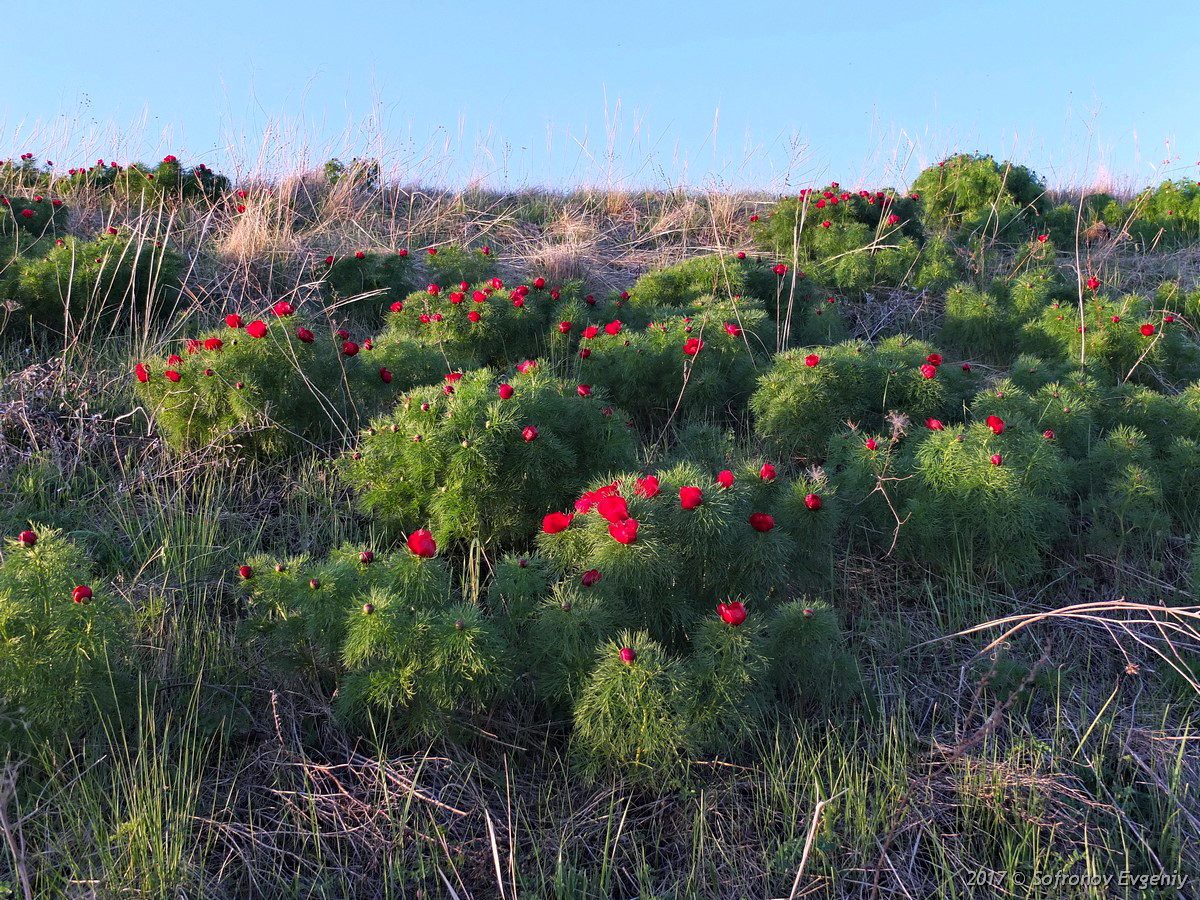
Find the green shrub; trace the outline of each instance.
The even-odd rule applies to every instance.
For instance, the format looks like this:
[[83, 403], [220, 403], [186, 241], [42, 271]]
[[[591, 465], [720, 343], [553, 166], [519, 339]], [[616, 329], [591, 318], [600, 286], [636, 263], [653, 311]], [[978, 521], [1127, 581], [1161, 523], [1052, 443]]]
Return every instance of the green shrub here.
[[445, 383], [412, 390], [392, 412], [374, 421], [355, 452], [344, 461], [347, 480], [357, 490], [360, 506], [379, 521], [402, 530], [429, 526], [439, 542], [478, 541], [486, 546], [529, 539], [544, 514], [564, 504], [589, 477], [631, 464], [635, 448], [623, 412], [610, 408], [600, 390], [583, 397], [576, 386], [543, 374], [535, 364], [506, 381], [485, 370], [450, 375]]
[[489, 253], [485, 253], [481, 250], [469, 250], [463, 246], [451, 245], [438, 248], [430, 248], [432, 252], [427, 251], [425, 257], [432, 276], [431, 280], [449, 290], [455, 290], [463, 282], [470, 284], [482, 283], [495, 273], [495, 263]]
[[960, 365], [944, 364], [931, 346], [903, 335], [886, 339], [874, 347], [861, 342], [848, 342], [830, 347], [817, 347], [780, 354], [762, 377], [750, 402], [756, 433], [779, 451], [807, 458], [823, 458], [829, 438], [840, 431], [848, 420], [869, 431], [881, 426], [885, 415], [893, 410], [920, 422], [929, 417], [961, 419], [963, 402], [977, 382], [977, 375]]
[[361, 422], [412, 386], [433, 380], [445, 366], [437, 352], [411, 342], [390, 341], [379, 349], [331, 334], [319, 325], [309, 328], [279, 306], [280, 315], [244, 324], [236, 313], [229, 317], [232, 325], [191, 340], [163, 363], [139, 363], [135, 368], [138, 395], [154, 413], [158, 426], [170, 446], [181, 451], [212, 445], [237, 447], [252, 455], [277, 455], [355, 431]]
[[1131, 552], [1149, 553], [1171, 532], [1171, 520], [1155, 454], [1144, 433], [1132, 426], [1117, 425], [1094, 449], [1088, 459], [1089, 490], [1087, 496], [1087, 511], [1091, 524], [1089, 536], [1093, 551], [1119, 560]]
[[958, 284], [946, 292], [943, 324], [938, 336], [939, 343], [964, 355], [995, 361], [1004, 361], [1012, 357], [1015, 345], [1016, 312], [1009, 297], [994, 289], [982, 291], [968, 284]]
[[919, 198], [922, 222], [931, 233], [959, 236], [984, 235], [1013, 243], [1023, 241], [1033, 232], [1040, 217], [1045, 188], [1038, 176], [1026, 167], [1008, 162], [1000, 163], [988, 155], [958, 154], [922, 171], [912, 185], [911, 193]]
[[1156, 187], [1146, 189], [1131, 201], [1128, 207], [1130, 219], [1127, 230], [1143, 249], [1155, 249], [1163, 246], [1170, 247], [1194, 243], [1200, 239], [1200, 185], [1193, 179], [1182, 179], [1175, 181], [1165, 181]]
[[249, 561], [241, 576], [248, 596], [246, 630], [275, 666], [290, 666], [336, 692], [335, 707], [345, 721], [362, 725], [369, 719], [406, 735], [428, 739], [453, 734], [462, 716], [481, 709], [504, 690], [510, 676], [506, 653], [498, 632], [478, 607], [454, 598], [445, 562], [438, 558], [423, 558], [407, 550], [381, 555], [355, 548], [342, 548], [320, 563], [301, 557], [274, 563], [263, 556]]
[[81, 241], [71, 236], [61, 240], [42, 257], [17, 261], [13, 291], [20, 308], [18, 315], [38, 325], [56, 328], [96, 327], [119, 319], [128, 325], [140, 324], [174, 310], [179, 296], [179, 279], [184, 262], [176, 252], [161, 244], [126, 231], [110, 230], [92, 241]]
[[326, 257], [322, 285], [328, 296], [339, 308], [346, 307], [364, 311], [370, 315], [377, 315], [393, 303], [405, 297], [417, 288], [417, 275], [408, 253], [368, 253], [359, 251], [343, 258]]
[[124, 603], [93, 580], [92, 566], [82, 550], [56, 530], [34, 527], [7, 541], [0, 569], [0, 638], [5, 654], [0, 670], [0, 732], [8, 746], [30, 739], [53, 736], [73, 739], [104, 709], [115, 703], [117, 686], [123, 682], [129, 647], [129, 621]]

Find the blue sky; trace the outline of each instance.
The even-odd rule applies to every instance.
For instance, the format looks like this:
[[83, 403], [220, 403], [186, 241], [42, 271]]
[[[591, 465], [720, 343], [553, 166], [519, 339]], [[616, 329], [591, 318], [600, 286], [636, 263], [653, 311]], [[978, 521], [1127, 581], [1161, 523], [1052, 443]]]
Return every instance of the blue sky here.
[[0, 96], [0, 155], [30, 151], [73, 164], [98, 157], [153, 160], [168, 152], [244, 174], [318, 163], [330, 155], [380, 157], [390, 172], [410, 180], [460, 184], [474, 178], [493, 186], [723, 187], [786, 190], [831, 178], [850, 186], [905, 185], [920, 167], [953, 150], [981, 151], [1030, 163], [1054, 185], [1088, 184], [1098, 178], [1130, 185], [1195, 174], [1200, 152], [1195, 43], [1200, 36], [1200, 11], [1190, 3], [1042, 2], [676, 3], [498, 3], [224, 0], [171, 4], [113, 0], [54, 4], [8, 0], [6, 58], [9, 85]]

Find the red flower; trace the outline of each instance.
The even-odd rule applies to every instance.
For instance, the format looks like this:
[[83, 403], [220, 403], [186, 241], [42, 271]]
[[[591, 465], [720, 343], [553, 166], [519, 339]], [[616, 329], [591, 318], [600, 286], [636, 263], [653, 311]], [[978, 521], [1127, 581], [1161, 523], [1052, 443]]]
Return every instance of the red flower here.
[[1120, 316], [1117, 315], [1113, 315], [1110, 321], [1114, 324], [1118, 324], [1121, 320]]
[[832, 222], [828, 220], [823, 220], [820, 224], [821, 228], [828, 229], [832, 226]]
[[1005, 429], [1006, 425], [1003, 419], [994, 415], [989, 415], [985, 421], [986, 426], [995, 434], [1000, 435]]
[[[629, 518], [627, 502], [623, 497], [615, 494], [607, 494], [596, 499], [595, 506], [599, 515], [607, 521], [614, 524], [622, 522]], [[586, 502], [591, 499], [586, 495], [580, 499]]]
[[767, 462], [760, 469], [759, 476], [761, 480], [769, 482], [774, 481], [777, 476], [776, 468], [771, 463]]
[[630, 665], [636, 660], [637, 656], [635, 649], [624, 647], [620, 649], [619, 657], [625, 664]]
[[747, 254], [743, 251], [738, 251], [735, 257], [739, 260], [743, 260], [746, 259]]
[[537, 428], [534, 426], [527, 426], [522, 429], [522, 436], [525, 442], [529, 443], [537, 439], [539, 433]]
[[499, 397], [503, 400], [510, 399], [514, 394], [514, 389], [509, 383], [500, 383], [498, 390]]
[[692, 486], [685, 486], [680, 488], [679, 493], [681, 507], [686, 510], [691, 510], [699, 507], [703, 501], [702, 491], [698, 487]]
[[33, 218], [35, 214], [33, 210], [27, 208], [21, 211], [22, 217], [27, 218]]
[[619, 296], [622, 301], [626, 301], [626, 300], [630, 299], [630, 295], [628, 291], [622, 291]]
[[431, 533], [426, 529], [419, 529], [408, 535], [407, 546], [410, 552], [421, 558], [432, 558], [437, 552], [436, 544]]
[[150, 379], [150, 375], [149, 371], [145, 365], [139, 362], [135, 367], [135, 376], [138, 382], [143, 383], [147, 383]]
[[620, 333], [622, 329], [622, 323], [618, 320], [614, 320], [604, 326], [605, 333], [611, 336], [614, 336]]
[[560, 334], [566, 334], [570, 332], [572, 327], [572, 323], [568, 321], [560, 321], [558, 328]]
[[767, 533], [775, 527], [775, 520], [770, 514], [759, 512], [754, 512], [749, 517], [749, 523], [753, 529], [761, 533]]
[[253, 576], [253, 569], [248, 565], [242, 564], [244, 565], [239, 566], [238, 571], [239, 576], [244, 580], [250, 580]]
[[460, 291], [450, 292], [449, 298], [452, 305], [460, 305], [465, 299], [465, 294]]
[[486, 256], [491, 254], [490, 246], [484, 245], [481, 249], [481, 253]]
[[1040, 243], [1045, 243], [1049, 238], [1049, 234], [1038, 234], [1036, 240]]
[[961, 369], [965, 372], [971, 372], [971, 365], [968, 363], [963, 363]]
[[336, 330], [335, 334], [338, 339], [344, 340], [349, 339], [350, 335], [346, 329], [340, 328]]
[[481, 320], [481, 316], [479, 312], [475, 310], [470, 310], [467, 314], [467, 319], [472, 323], [477, 323]]
[[431, 247], [426, 249], [429, 256], [436, 256], [437, 252], [437, 248]]
[[722, 603], [717, 605], [717, 611], [722, 620], [728, 624], [735, 627], [740, 626], [746, 620], [747, 614], [743, 603], [739, 601], [734, 601], [730, 603]]
[[429, 284], [426, 289], [428, 294], [435, 297], [439, 295], [441, 290], [440, 286], [436, 284]]
[[314, 343], [315, 337], [312, 331], [302, 326], [298, 326], [296, 329], [296, 335], [297, 339], [304, 343]]
[[359, 345], [353, 341], [348, 340], [343, 342], [342, 347], [342, 354], [349, 357], [355, 356], [359, 351]]
[[517, 372], [524, 374], [532, 371], [538, 366], [535, 360], [524, 360], [516, 366]]
[[472, 301], [478, 304], [486, 302], [488, 298], [487, 293], [481, 290], [477, 290], [472, 293]]
[[998, 452], [990, 457], [990, 461], [993, 466], [1002, 466], [1002, 457]]
[[890, 226], [895, 226], [899, 224], [901, 220], [899, 216], [894, 214], [888, 216], [887, 223]]
[[920, 366], [920, 371], [923, 378], [928, 379], [932, 379], [936, 377], [937, 371], [937, 367], [931, 364], [927, 363]]
[[541, 277], [536, 277], [533, 282], [533, 288], [540, 290], [545, 287], [545, 279]]
[[255, 320], [246, 326], [246, 331], [249, 336], [256, 339], [260, 339], [266, 335], [268, 326], [262, 320]]
[[203, 345], [203, 349], [207, 351], [219, 351], [223, 346], [223, 341], [220, 339], [215, 337], [211, 337], [204, 340]]
[[544, 516], [542, 525], [543, 531], [548, 534], [556, 534], [568, 529], [575, 515], [571, 513], [553, 512]]
[[1043, 433], [1042, 437], [1048, 440], [1054, 440], [1056, 435], [1054, 431], [1050, 429], [1046, 429]]
[[392, 384], [393, 376], [389, 369], [385, 367], [381, 367], [378, 374], [382, 382], [386, 384]]
[[1099, 279], [1094, 276], [1090, 276], [1086, 281], [1086, 285], [1089, 290], [1096, 291], [1100, 287], [1101, 283]]
[[938, 368], [943, 362], [943, 357], [939, 354], [935, 352], [928, 355], [926, 359], [926, 362]]
[[735, 478], [731, 470], [723, 470], [717, 474], [716, 481], [722, 488], [729, 489], [735, 484]]
[[585, 359], [589, 358], [591, 354], [591, 350], [588, 348], [583, 348], [579, 351], [579, 355], [581, 359]]
[[696, 356], [703, 347], [704, 346], [703, 342], [698, 338], [690, 338], [683, 344], [683, 351], [685, 355], [692, 356]]
[[779, 263], [774, 266], [772, 270], [777, 276], [781, 276], [785, 275], [788, 270], [787, 264]]
[[619, 543], [626, 545], [631, 545], [636, 542], [637, 534], [639, 524], [636, 519], [628, 518], [618, 523], [609, 524], [608, 529], [611, 537]]
[[581, 579], [581, 583], [583, 587], [589, 587], [593, 586], [601, 580], [602, 576], [598, 569], [590, 569], [582, 574]]
[[235, 313], [227, 315], [225, 318], [226, 325], [230, 328], [235, 329], [243, 328], [243, 321], [240, 315]]
[[753, 223], [759, 221], [759, 215], [757, 214], [753, 214], [749, 217], [749, 221]]
[[660, 491], [660, 483], [656, 476], [649, 475], [636, 480], [636, 485], [635, 492], [637, 496], [643, 497], [649, 499], [658, 495]]
[[512, 305], [517, 308], [521, 308], [524, 307], [525, 303], [524, 297], [520, 295], [516, 295], [512, 300]]
[[738, 325], [731, 323], [725, 323], [724, 326], [726, 333], [733, 337], [738, 337], [742, 334], [742, 330]]
[[925, 424], [930, 430], [939, 431], [944, 430], [944, 424], [939, 420], [935, 418], [928, 418]]
[[589, 325], [582, 331], [582, 337], [589, 340], [598, 336], [600, 330], [595, 326]]
[[176, 365], [182, 363], [182, 358], [175, 354], [171, 354], [168, 358], [167, 361], [169, 365]]
[[592, 389], [590, 385], [586, 384], [579, 384], [576, 390], [579, 397], [584, 398], [588, 398], [592, 396]]
[[246, 212], [246, 206], [243, 204], [238, 204], [236, 208], [237, 213], [241, 214]]
[[355, 252], [354, 256], [356, 260], [361, 260], [365, 259], [365, 255], [366, 255], [364, 251], [359, 250]]
[[395, 300], [390, 306], [390, 311], [396, 313], [402, 312], [404, 308], [403, 301], [399, 300]]
[[164, 372], [164, 376], [173, 383], [179, 383], [181, 376], [177, 370], [169, 369]]
[[1154, 335], [1156, 331], [1155, 326], [1149, 323], [1146, 323], [1141, 326], [1139, 330], [1143, 336], [1149, 337]]
[[806, 508], [814, 511], [822, 509], [822, 499], [818, 494], [810, 493], [805, 496], [804, 501]]
[[77, 604], [84, 604], [94, 597], [93, 591], [90, 586], [84, 585], [77, 585], [72, 592], [72, 601]]
[[37, 543], [38, 535], [34, 532], [30, 530], [24, 530], [18, 534], [17, 540], [26, 547], [32, 547]]
[[461, 380], [464, 375], [460, 372], [449, 372], [444, 377], [444, 381], [451, 383], [455, 383]]
[[373, 551], [368, 549], [360, 552], [359, 556], [360, 562], [364, 565], [369, 565], [375, 561], [375, 555]]
[[820, 357], [816, 354], [810, 354], [805, 357], [804, 362], [807, 367], [816, 367], [820, 361]]

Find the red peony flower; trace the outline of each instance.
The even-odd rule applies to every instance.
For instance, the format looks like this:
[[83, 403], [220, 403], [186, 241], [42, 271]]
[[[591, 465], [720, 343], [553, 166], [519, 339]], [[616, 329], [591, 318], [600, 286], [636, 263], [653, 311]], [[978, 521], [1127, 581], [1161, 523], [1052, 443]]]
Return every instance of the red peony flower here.
[[304, 343], [313, 343], [315, 339], [314, 333], [310, 330], [302, 326], [298, 326], [295, 332], [297, 339]]
[[589, 325], [582, 331], [582, 337], [589, 340], [598, 336], [600, 330], [595, 326]]
[[242, 564], [244, 565], [239, 566], [238, 571], [239, 576], [244, 580], [250, 580], [253, 576], [253, 569], [248, 565]]
[[524, 360], [516, 366], [516, 371], [523, 374], [533, 371], [538, 366], [535, 360]]
[[390, 306], [390, 311], [396, 313], [402, 312], [404, 308], [403, 301], [399, 300], [395, 300]]
[[997, 453], [990, 456], [990, 461], [993, 466], [1002, 466], [1002, 458], [1001, 454]]
[[490, 254], [491, 250], [489, 245], [484, 245], [481, 249], [481, 253], [486, 256]]
[[560, 334], [566, 334], [570, 332], [572, 327], [572, 323], [568, 321], [560, 321], [558, 328]]
[[775, 527], [775, 520], [770, 514], [759, 512], [755, 512], [750, 515], [748, 521], [752, 528], [761, 533], [767, 533]]
[[498, 390], [499, 397], [503, 400], [510, 399], [514, 394], [514, 389], [509, 383], [500, 383]]
[[816, 354], [810, 354], [805, 357], [804, 362], [807, 367], [816, 367], [820, 361], [820, 357]]
[[937, 373], [937, 367], [931, 364], [927, 363], [920, 366], [920, 371], [923, 378], [928, 379], [932, 379], [936, 377]]
[[207, 351], [219, 351], [223, 346], [223, 341], [220, 339], [215, 337], [211, 337], [204, 340], [203, 345], [203, 349]]
[[545, 279], [539, 276], [533, 280], [533, 287], [538, 290], [544, 289], [546, 283]]
[[429, 284], [426, 289], [428, 294], [435, 297], [439, 295], [441, 290], [440, 286], [436, 284]]
[[592, 587], [601, 580], [602, 576], [598, 569], [590, 569], [582, 574], [581, 579], [581, 583], [583, 587]]
[[570, 525], [574, 517], [574, 513], [553, 512], [544, 516], [542, 526], [544, 532], [548, 534], [557, 534], [567, 529]]
[[455, 383], [461, 380], [464, 375], [460, 372], [449, 372], [444, 377], [444, 381], [451, 383]]
[[465, 299], [465, 294], [460, 291], [450, 292], [449, 298], [452, 305], [460, 305]]
[[995, 434], [998, 435], [1002, 434], [1006, 426], [1004, 420], [997, 416], [993, 415], [989, 415], [985, 421], [986, 426]]
[[355, 252], [354, 256], [356, 260], [361, 260], [365, 259], [366, 253], [360, 250]]
[[32, 547], [38, 542], [38, 535], [34, 532], [30, 530], [24, 530], [18, 534], [17, 540], [26, 547]]
[[421, 558], [432, 558], [437, 552], [436, 544], [431, 533], [426, 529], [419, 529], [408, 535], [407, 546], [410, 552]]
[[776, 468], [769, 461], [760, 468], [759, 476], [761, 480], [769, 482], [774, 481], [777, 476]]
[[772, 270], [776, 275], [782, 277], [788, 270], [788, 266], [782, 263], [779, 263], [774, 266]]
[[940, 367], [943, 362], [943, 357], [939, 354], [935, 352], [928, 355], [926, 359], [926, 362], [936, 367]]
[[735, 627], [739, 626], [744, 623], [747, 617], [747, 613], [743, 603], [739, 601], [734, 601], [730, 603], [722, 603], [717, 605], [717, 611], [722, 620], [728, 624]]
[[1046, 243], [1049, 238], [1049, 234], [1038, 234], [1036, 240], [1040, 243]]
[[631, 545], [636, 542], [637, 535], [639, 524], [637, 520], [628, 518], [620, 522], [611, 524], [607, 527], [611, 537], [619, 543], [626, 545]]
[[135, 367], [135, 376], [138, 382], [143, 383], [147, 383], [150, 379], [150, 375], [149, 371], [145, 365], [139, 362]]
[[225, 318], [226, 325], [230, 328], [235, 329], [239, 329], [243, 327], [243, 321], [240, 315], [235, 313], [227, 315]]
[[268, 327], [262, 320], [255, 320], [247, 325], [245, 330], [250, 337], [257, 339], [261, 339], [266, 335]]
[[738, 251], [735, 257], [739, 260], [746, 260], [747, 254], [743, 251]]
[[93, 590], [88, 585], [77, 585], [72, 591], [72, 601], [77, 604], [85, 604], [94, 597]]
[[389, 369], [385, 367], [381, 367], [378, 373], [381, 381], [386, 384], [392, 383], [393, 375]]
[[810, 493], [805, 496], [804, 501], [805, 505], [809, 510], [816, 511], [822, 509], [822, 499], [818, 494]]
[[358, 344], [353, 341], [347, 340], [342, 343], [342, 351], [343, 355], [350, 357], [357, 355], [360, 349]]
[[[595, 498], [586, 494], [581, 500], [591, 508], [591, 503], [594, 502], [595, 507], [600, 516], [610, 523], [619, 523], [629, 518], [627, 502], [623, 497], [613, 493], [607, 493], [602, 496]], [[592, 492], [593, 495], [599, 492]]]
[[1094, 276], [1092, 276], [1087, 279], [1086, 284], [1087, 288], [1092, 291], [1096, 291], [1100, 287], [1101, 283], [1099, 279]]
[[717, 484], [726, 489], [731, 488], [735, 482], [735, 477], [731, 470], [723, 470], [718, 473], [715, 480]]
[[33, 210], [26, 208], [21, 211], [21, 216], [24, 218], [33, 218], [35, 214]]
[[1141, 326], [1139, 330], [1142, 335], [1148, 337], [1153, 336], [1156, 331], [1154, 324], [1146, 323]]
[[636, 661], [637, 655], [634, 649], [627, 647], [622, 647], [619, 654], [621, 661], [628, 665], [631, 665]]
[[635, 495], [649, 499], [657, 496], [660, 492], [660, 484], [658, 478], [652, 474], [636, 479]]
[[703, 341], [698, 338], [690, 338], [683, 344], [683, 351], [685, 355], [692, 356], [696, 356], [704, 346]]
[[181, 379], [181, 374], [177, 371], [172, 369], [168, 369], [164, 372], [164, 376], [173, 383], [178, 383]]
[[576, 387], [577, 395], [582, 398], [588, 398], [592, 396], [592, 389], [590, 385], [586, 384], [581, 384]]
[[478, 323], [481, 319], [481, 315], [478, 311], [474, 310], [470, 310], [467, 314], [467, 319], [472, 323]]
[[693, 486], [685, 486], [680, 488], [679, 493], [681, 507], [686, 510], [690, 510], [698, 508], [703, 503], [703, 496], [700, 488]]
[[1056, 435], [1054, 431], [1050, 429], [1046, 429], [1043, 433], [1042, 437], [1048, 440], [1054, 440]]
[[900, 216], [894, 214], [890, 214], [887, 219], [888, 226], [895, 226], [899, 224], [901, 220]]
[[525, 442], [529, 443], [537, 439], [539, 434], [538, 429], [534, 426], [527, 426], [522, 429], [522, 436]]
[[926, 425], [930, 430], [939, 431], [944, 430], [944, 423], [935, 418], [928, 418], [926, 421]]
[[605, 325], [604, 330], [607, 335], [614, 336], [620, 333], [622, 329], [622, 323], [618, 320], [614, 320]]

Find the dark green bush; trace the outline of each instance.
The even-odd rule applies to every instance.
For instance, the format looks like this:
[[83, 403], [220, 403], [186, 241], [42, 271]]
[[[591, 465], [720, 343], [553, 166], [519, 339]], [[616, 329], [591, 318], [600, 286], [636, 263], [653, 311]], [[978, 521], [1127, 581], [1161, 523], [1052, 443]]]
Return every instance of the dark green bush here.
[[1039, 225], [1045, 190], [1039, 177], [1026, 167], [1008, 162], [1000, 163], [988, 155], [957, 154], [922, 171], [912, 185], [911, 193], [918, 198], [924, 227], [933, 233], [960, 236], [984, 236], [1014, 243], [1027, 239]]

